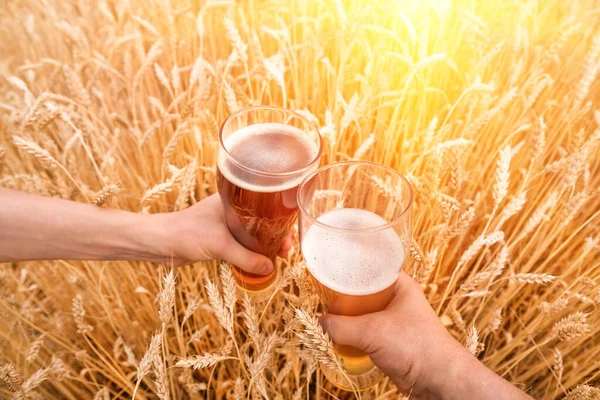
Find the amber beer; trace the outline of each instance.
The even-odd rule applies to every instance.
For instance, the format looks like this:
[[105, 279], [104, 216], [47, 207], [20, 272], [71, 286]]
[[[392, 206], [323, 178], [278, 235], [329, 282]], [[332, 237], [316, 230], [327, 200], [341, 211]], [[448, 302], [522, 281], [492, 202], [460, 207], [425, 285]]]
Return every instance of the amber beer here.
[[[303, 237], [301, 245], [304, 258], [310, 273], [328, 312], [334, 314], [352, 316], [375, 312], [384, 309], [391, 299], [394, 284], [405, 261], [405, 252], [403, 244], [397, 233], [391, 228], [366, 234], [358, 233], [357, 229], [370, 228], [384, 225], [388, 222], [378, 215], [368, 210], [351, 208], [340, 208], [322, 214], [317, 221], [340, 230], [331, 230], [315, 224], [310, 227]], [[368, 355], [352, 347], [335, 345], [349, 375], [360, 375], [369, 372], [374, 366]]]
[[[299, 128], [281, 123], [268, 122], [252, 124], [241, 128], [228, 135], [222, 142], [223, 149], [219, 152], [217, 175], [218, 189], [224, 206], [228, 227], [238, 242], [250, 250], [266, 255], [275, 263], [276, 257], [281, 245], [294, 226], [297, 216], [298, 208], [296, 197], [298, 186], [304, 177], [318, 166], [319, 142]], [[277, 270], [266, 276], [248, 273], [234, 266], [233, 271], [239, 285], [248, 291], [260, 291], [270, 286], [276, 278]]]

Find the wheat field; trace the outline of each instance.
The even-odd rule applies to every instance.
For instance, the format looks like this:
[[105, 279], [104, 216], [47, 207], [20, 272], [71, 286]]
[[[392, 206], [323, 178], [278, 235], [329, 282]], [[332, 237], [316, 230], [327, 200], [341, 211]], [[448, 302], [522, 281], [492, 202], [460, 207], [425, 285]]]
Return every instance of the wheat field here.
[[[298, 111], [317, 124], [325, 140], [322, 164], [351, 159], [371, 160], [391, 166], [407, 176], [415, 189], [413, 246], [406, 271], [418, 280], [445, 326], [491, 369], [537, 398], [600, 399], [600, 266], [600, 84], [600, 5], [597, 1], [527, 0], [423, 0], [339, 1], [327, 0], [147, 0], [2, 0], [0, 6], [0, 186], [147, 214], [181, 210], [216, 192], [215, 171], [218, 126], [228, 114], [246, 106], [272, 104]], [[345, 393], [327, 383], [317, 367], [329, 343], [314, 324], [321, 309], [304, 273], [297, 247], [282, 264], [286, 275], [269, 304], [257, 306], [235, 296], [233, 279], [216, 261], [175, 268], [144, 262], [91, 262], [45, 261], [0, 264], [0, 399], [100, 399], [135, 398], [186, 399], [398, 399], [403, 397], [388, 380], [361, 394]]]

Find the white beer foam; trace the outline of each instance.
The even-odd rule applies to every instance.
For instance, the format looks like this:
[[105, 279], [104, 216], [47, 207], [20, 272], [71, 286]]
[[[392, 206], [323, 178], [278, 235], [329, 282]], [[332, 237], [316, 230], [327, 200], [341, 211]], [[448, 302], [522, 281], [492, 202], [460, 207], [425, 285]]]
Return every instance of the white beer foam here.
[[[293, 171], [304, 167], [314, 160], [318, 152], [318, 146], [307, 133], [296, 127], [280, 123], [261, 123], [247, 126], [231, 134], [225, 141], [224, 145], [230, 154], [237, 151], [249, 156], [245, 157], [241, 161], [234, 157], [244, 167], [263, 172], [284, 172]], [[249, 172], [231, 163], [224, 152], [219, 152], [218, 161], [218, 167], [222, 174], [232, 183], [242, 188], [257, 192], [274, 192], [287, 190], [299, 185], [307, 174], [318, 167], [318, 162], [310, 170], [306, 170], [303, 174], [275, 178]], [[261, 135], [273, 134], [290, 136], [298, 141], [297, 147], [292, 149], [273, 141], [266, 143]], [[293, 167], [303, 159], [309, 159], [301, 168]], [[301, 147], [303, 152], [298, 151]]]
[[[394, 284], [405, 261], [406, 256], [402, 241], [392, 228], [368, 233], [333, 231], [314, 224], [307, 231], [302, 240], [302, 253], [310, 272], [320, 283], [337, 292], [350, 295], [367, 295], [377, 293]], [[385, 219], [368, 210], [349, 208], [343, 208], [330, 211], [320, 216], [317, 220], [330, 226], [349, 229], [360, 229], [381, 226], [387, 223]]]

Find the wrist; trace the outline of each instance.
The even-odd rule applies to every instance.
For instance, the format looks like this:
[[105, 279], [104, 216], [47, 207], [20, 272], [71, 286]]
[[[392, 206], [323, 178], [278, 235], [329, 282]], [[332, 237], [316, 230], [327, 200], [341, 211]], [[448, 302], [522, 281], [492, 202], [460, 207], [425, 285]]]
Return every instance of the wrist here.
[[169, 225], [165, 214], [156, 214], [150, 215], [127, 212], [125, 213], [120, 212], [112, 215], [112, 223], [115, 234], [113, 240], [117, 240], [113, 246], [115, 250], [112, 259], [134, 260], [156, 262], [166, 262], [171, 259], [172, 247], [170, 240], [171, 235], [168, 234]]
[[139, 252], [141, 256], [145, 256], [144, 260], [159, 263], [170, 265], [180, 256], [177, 253], [177, 241], [178, 235], [174, 232], [176, 225], [172, 222], [173, 213], [162, 213], [158, 214], [153, 214], [149, 215], [139, 214], [145, 221], [140, 225], [141, 229], [138, 244], [142, 246]]
[[477, 398], [470, 392], [471, 381], [480, 381], [480, 376], [484, 374], [486, 369], [469, 351], [448, 334], [444, 338], [433, 345], [426, 348], [422, 359], [425, 363], [419, 367], [420, 372], [413, 390], [415, 399], [421, 400], [440, 399], [449, 400], [471, 398]]
[[465, 384], [468, 377], [470, 380], [472, 376], [481, 373], [480, 368], [486, 368], [462, 346], [452, 338], [449, 342], [442, 344], [438, 347], [429, 347], [424, 359], [433, 363], [424, 368], [427, 372], [421, 376], [418, 382], [418, 392], [416, 398], [420, 400], [441, 399], [461, 399], [465, 396], [467, 389]]
[[472, 383], [482, 381], [485, 377], [486, 368], [473, 356], [465, 349], [461, 345], [459, 349], [455, 350], [455, 353], [450, 355], [443, 359], [435, 375], [439, 379], [435, 379], [432, 388], [432, 392], [437, 399], [446, 399], [450, 400], [467, 398], [472, 395]]
[[526, 394], [510, 383], [494, 373], [456, 341], [456, 347], [444, 356], [439, 358], [438, 368], [435, 369], [431, 383], [428, 387], [427, 396], [422, 399], [434, 399], [455, 400], [477, 398], [516, 399], [531, 399]]

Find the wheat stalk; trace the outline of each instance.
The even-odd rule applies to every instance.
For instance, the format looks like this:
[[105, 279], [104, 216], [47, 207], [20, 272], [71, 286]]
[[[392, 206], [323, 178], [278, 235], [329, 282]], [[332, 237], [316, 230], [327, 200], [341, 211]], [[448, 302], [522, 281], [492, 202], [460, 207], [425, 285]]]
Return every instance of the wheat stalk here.
[[322, 136], [328, 140], [330, 148], [333, 149], [336, 143], [336, 127], [330, 110], [328, 108], [325, 113], [325, 118], [324, 125], [319, 128], [319, 131]]
[[152, 108], [157, 111], [160, 117], [163, 118], [167, 116], [168, 112], [164, 105], [162, 101], [155, 97], [149, 95], [148, 100]]
[[172, 268], [164, 279], [164, 283], [163, 288], [159, 296], [159, 317], [164, 327], [168, 326], [173, 317], [173, 310], [175, 302], [175, 293], [176, 279]]
[[272, 334], [265, 338], [262, 342], [261, 350], [254, 360], [251, 360], [247, 354], [245, 357], [245, 362], [248, 367], [248, 370], [252, 378], [255, 387], [263, 397], [268, 397], [265, 380], [263, 374], [263, 372], [269, 363], [273, 355], [273, 349], [280, 341], [277, 332], [273, 332]]
[[149, 346], [146, 352], [140, 361], [137, 367], [137, 383], [132, 397], [135, 398], [135, 394], [143, 378], [147, 376], [151, 369], [154, 360], [158, 355], [161, 350], [161, 347], [163, 338], [161, 333], [156, 333], [152, 338]]
[[166, 194], [171, 192], [184, 176], [184, 170], [178, 170], [166, 181], [162, 183], [156, 185], [146, 191], [143, 196], [141, 202], [141, 206], [148, 206], [152, 203]]
[[595, 400], [600, 398], [600, 388], [596, 388], [592, 386], [584, 384], [579, 384], [574, 389], [570, 390], [564, 398], [564, 400]]
[[154, 69], [155, 75], [157, 79], [164, 87], [167, 91], [171, 92], [171, 88], [169, 80], [166, 74], [163, 69], [162, 69], [158, 63], [154, 63]]
[[109, 204], [112, 199], [119, 193], [123, 190], [123, 189], [120, 183], [116, 183], [114, 184], [110, 184], [105, 186], [97, 193], [95, 198], [93, 199], [92, 204], [98, 206], [102, 206], [105, 204]]
[[490, 246], [505, 239], [503, 231], [497, 231], [485, 236], [479, 236], [469, 247], [462, 255], [458, 262], [457, 269], [466, 264], [485, 246]]
[[496, 176], [496, 182], [494, 186], [493, 197], [494, 195], [494, 207], [496, 208], [508, 193], [508, 190], [510, 174], [509, 172], [510, 162], [512, 158], [512, 150], [510, 146], [507, 146], [501, 150], [499, 159], [497, 163]]
[[[355, 92], [350, 101], [345, 107], [344, 113], [340, 121], [340, 129], [339, 127], [340, 132], [344, 133], [352, 121], [357, 121], [357, 115], [359, 111], [357, 108], [358, 102], [358, 94]], [[344, 105], [345, 103], [343, 100], [338, 97], [338, 100], [340, 100]]]
[[43, 344], [45, 336], [45, 334], [43, 334], [33, 342], [32, 343], [27, 351], [26, 360], [27, 363], [30, 364], [36, 359], [39, 353], [39, 351]]
[[223, 328], [233, 336], [233, 316], [228, 307], [224, 304], [223, 299], [217, 288], [212, 281], [209, 280], [205, 286], [208, 296], [210, 305], [217, 319]]
[[562, 319], [555, 323], [552, 329], [552, 337], [560, 341], [567, 341], [575, 339], [585, 335], [591, 331], [588, 322], [588, 314], [581, 312], [575, 312]]
[[44, 167], [50, 170], [55, 169], [58, 163], [58, 161], [54, 159], [48, 151], [42, 148], [35, 142], [31, 139], [25, 138], [18, 136], [13, 136], [13, 143], [20, 149], [33, 156], [41, 162]]
[[589, 91], [590, 86], [598, 73], [599, 68], [598, 63], [600, 56], [600, 34], [593, 37], [591, 46], [584, 60], [582, 71], [582, 76], [577, 87], [575, 100], [573, 105], [573, 109], [578, 109], [587, 95]]
[[[436, 116], [431, 119], [431, 120], [427, 126], [423, 140], [424, 140], [423, 144], [424, 148], [428, 149], [431, 148], [434, 141], [435, 134], [438, 127], [439, 120], [440, 119]], [[440, 148], [439, 144], [437, 147]]]
[[149, 346], [146, 352], [140, 361], [137, 370], [137, 380], [139, 381], [145, 377], [149, 372], [151, 367], [152, 361], [160, 351], [162, 340], [162, 334], [157, 332], [152, 338]]
[[171, 81], [173, 89], [175, 93], [179, 93], [181, 90], [181, 79], [179, 67], [176, 63], [172, 68], [171, 71]]
[[479, 334], [474, 324], [467, 330], [466, 336], [466, 341], [465, 346], [473, 355], [477, 357], [484, 349], [484, 344], [479, 342]]
[[242, 297], [243, 309], [241, 315], [247, 328], [248, 336], [256, 348], [260, 348], [260, 339], [259, 322], [257, 318], [255, 308], [246, 292], [244, 292]]
[[18, 373], [12, 364], [8, 363], [0, 366], [0, 382], [3, 386], [7, 387], [10, 392], [16, 392], [23, 382], [22, 376]]
[[156, 386], [156, 393], [159, 399], [164, 400], [170, 400], [169, 383], [166, 367], [161, 355], [160, 351], [158, 351], [152, 361], [152, 367], [154, 374], [156, 378], [155, 382]]
[[538, 128], [534, 137], [533, 140], [532, 158], [535, 159], [539, 158], [540, 156], [544, 154], [546, 146], [546, 134], [547, 126], [542, 115], [538, 119]]
[[434, 269], [438, 256], [438, 249], [435, 249], [430, 252], [428, 252], [422, 264], [417, 271], [415, 279], [421, 284], [425, 284], [429, 281]]
[[145, 57], [143, 62], [138, 71], [137, 71], [132, 83], [132, 93], [138, 87], [144, 74], [153, 66], [154, 60], [158, 58], [162, 52], [162, 42], [159, 40], [152, 45]]
[[511, 275], [509, 279], [512, 281], [520, 283], [537, 284], [546, 284], [555, 280], [557, 278], [551, 274], [547, 274], [541, 273], [542, 274], [534, 273], [520, 273]]
[[45, 106], [45, 100], [47, 100], [48, 96], [46, 92], [44, 92], [37, 98], [29, 110], [25, 115], [22, 122], [21, 127], [23, 131], [31, 129], [39, 120]]
[[[374, 134], [371, 134], [358, 148], [355, 152], [352, 158], [355, 160], [361, 160], [373, 146], [375, 142], [376, 139]], [[377, 177], [372, 177], [375, 178]]]
[[237, 301], [237, 285], [231, 269], [232, 267], [226, 263], [221, 263], [220, 268], [220, 277], [223, 288], [223, 292], [224, 304], [231, 316], [235, 315], [235, 305]]
[[263, 59], [263, 65], [267, 73], [268, 77], [275, 80], [275, 81], [281, 89], [284, 102], [284, 105], [287, 97], [286, 88], [284, 77], [285, 71], [285, 66], [283, 57], [278, 53], [270, 57]]
[[191, 335], [189, 340], [187, 344], [189, 345], [191, 343], [195, 343], [199, 342], [201, 338], [205, 335], [209, 328], [209, 326], [207, 325], [205, 326], [199, 330], [196, 331]]
[[553, 350], [553, 361], [552, 368], [556, 373], [558, 375], [557, 379], [560, 384], [562, 377], [564, 370], [563, 358], [561, 353], [559, 349], [555, 347]]
[[89, 333], [93, 331], [93, 327], [85, 322], [84, 317], [85, 319], [86, 312], [83, 306], [83, 300], [81, 294], [77, 294], [72, 301], [72, 311], [73, 315], [77, 328], [77, 332], [84, 335]]
[[239, 377], [235, 380], [235, 382], [233, 396], [233, 400], [242, 400], [246, 399], [246, 390], [243, 379]]
[[184, 325], [187, 320], [194, 314], [203, 303], [201, 299], [197, 297], [193, 297], [190, 299], [186, 299], [187, 301], [187, 306], [184, 315], [183, 319], [181, 321], [181, 325]]
[[220, 362], [225, 360], [236, 359], [235, 357], [227, 356], [220, 354], [216, 354], [208, 353], [201, 356], [194, 356], [180, 359], [176, 364], [176, 367], [191, 368], [195, 370], [199, 369], [203, 369], [211, 367]]
[[466, 324], [460, 312], [456, 309], [455, 305], [452, 304], [448, 309], [447, 311], [449, 316], [452, 321], [462, 332], [466, 332], [467, 328], [466, 329]]
[[464, 232], [472, 222], [475, 217], [475, 207], [470, 207], [460, 215], [455, 225], [450, 228], [445, 235], [442, 240], [448, 240]]
[[186, 168], [186, 172], [182, 180], [182, 183], [179, 194], [175, 203], [174, 206], [176, 210], [180, 210], [184, 208], [187, 204], [189, 199], [191, 198], [191, 201], [195, 201], [195, 197], [194, 192], [196, 187], [197, 179], [196, 171], [197, 169], [197, 164], [195, 158]]
[[479, 298], [484, 297], [490, 294], [490, 291], [488, 290], [482, 290], [478, 291], [472, 290], [466, 293], [462, 293], [461, 292], [460, 297], [473, 298]]
[[38, 120], [35, 126], [35, 130], [41, 131], [45, 129], [53, 120], [61, 114], [61, 109], [49, 102], [46, 102], [45, 105], [49, 111], [41, 116]]
[[562, 297], [551, 303], [546, 301], [541, 302], [538, 307], [542, 312], [544, 314], [554, 314], [560, 311], [566, 307], [569, 303], [569, 299], [565, 297]]
[[296, 334], [301, 342], [314, 356], [316, 360], [325, 365], [340, 365], [340, 364], [328, 334], [323, 332], [323, 330], [317, 319], [302, 308], [297, 308], [295, 311], [295, 320], [304, 327], [304, 330], [296, 332]]
[[224, 23], [226, 30], [227, 37], [230, 43], [234, 49], [237, 55], [244, 64], [248, 63], [248, 58], [247, 51], [248, 47], [243, 41], [235, 25], [231, 19], [225, 17]]
[[370, 178], [377, 188], [384, 196], [393, 200], [401, 204], [407, 200], [403, 197], [402, 188], [400, 184], [393, 186], [389, 181], [385, 181], [380, 177], [373, 174]]
[[66, 63], [63, 67], [63, 72], [66, 81], [67, 87], [72, 97], [74, 97], [78, 103], [84, 106], [89, 107], [91, 104], [91, 99], [89, 93], [83, 84], [78, 74], [73, 71]]
[[41, 368], [32, 374], [21, 386], [19, 390], [13, 395], [13, 399], [28, 399], [33, 390], [37, 388], [40, 384], [54, 376], [59, 380], [62, 380], [66, 374], [64, 364], [59, 358], [53, 358], [49, 366]]
[[423, 262], [424, 258], [424, 253], [417, 241], [413, 238], [411, 242], [411, 246], [409, 250], [411, 254], [411, 255], [415, 260], [419, 262]]
[[163, 152], [163, 159], [165, 160], [169, 159], [174, 152], [178, 144], [184, 135], [189, 132], [188, 125], [188, 121], [184, 121], [183, 123], [178, 126], [168, 143]]
[[522, 232], [522, 236], [526, 236], [539, 226], [541, 222], [545, 219], [549, 219], [547, 212], [553, 208], [557, 204], [558, 196], [556, 192], [552, 192], [550, 196], [538, 207], [531, 217], [527, 222]]
[[225, 80], [224, 82], [223, 80], [223, 91], [224, 89], [226, 103], [230, 113], [234, 113], [240, 109], [241, 108], [237, 100], [235, 93], [232, 88], [230, 84]]
[[521, 211], [526, 202], [526, 192], [522, 191], [516, 196], [514, 196], [504, 208], [501, 214], [501, 220], [498, 224], [498, 226], [502, 226], [503, 223], [511, 217], [520, 211]]
[[488, 328], [489, 333], [495, 333], [502, 324], [502, 309], [497, 309], [492, 315]]

